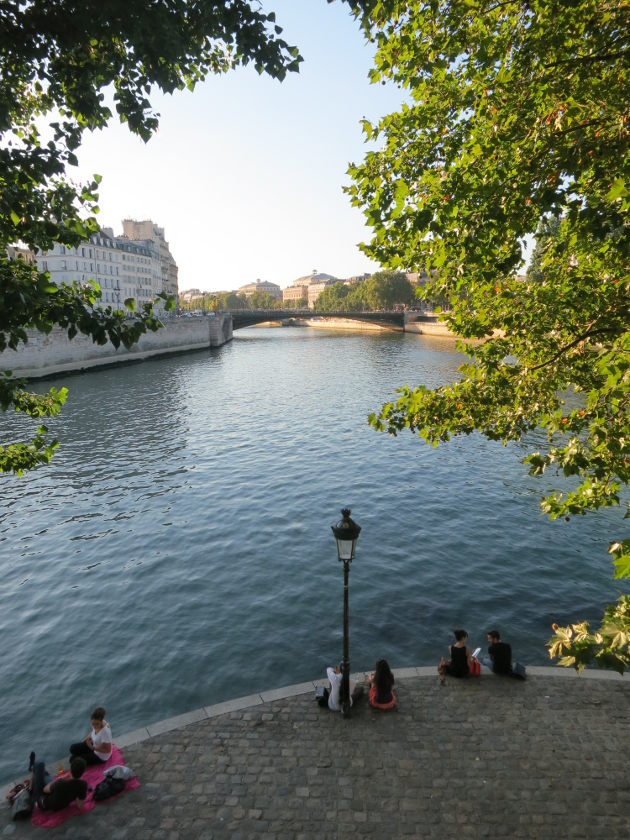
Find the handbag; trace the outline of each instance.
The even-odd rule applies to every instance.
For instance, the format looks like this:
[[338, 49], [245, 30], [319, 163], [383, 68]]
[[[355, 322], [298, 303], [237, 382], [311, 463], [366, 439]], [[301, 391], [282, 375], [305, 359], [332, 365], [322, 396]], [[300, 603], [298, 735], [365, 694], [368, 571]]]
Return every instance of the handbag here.
[[481, 672], [481, 665], [478, 659], [472, 657], [469, 664], [469, 676], [480, 676]]

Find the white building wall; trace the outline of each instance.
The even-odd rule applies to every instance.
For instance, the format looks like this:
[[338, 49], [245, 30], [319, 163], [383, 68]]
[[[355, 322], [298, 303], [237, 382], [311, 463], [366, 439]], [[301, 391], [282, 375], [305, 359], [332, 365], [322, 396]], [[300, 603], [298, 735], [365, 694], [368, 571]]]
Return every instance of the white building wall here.
[[153, 301], [162, 289], [162, 273], [159, 249], [150, 242], [142, 244], [130, 242], [121, 237], [114, 239], [100, 232], [92, 236], [89, 241], [73, 248], [55, 243], [53, 250], [36, 255], [36, 261], [41, 271], [49, 271], [52, 282], [58, 285], [76, 283], [83, 285], [95, 280], [101, 288], [101, 305], [124, 309], [124, 300], [134, 298], [139, 306], [144, 303]]

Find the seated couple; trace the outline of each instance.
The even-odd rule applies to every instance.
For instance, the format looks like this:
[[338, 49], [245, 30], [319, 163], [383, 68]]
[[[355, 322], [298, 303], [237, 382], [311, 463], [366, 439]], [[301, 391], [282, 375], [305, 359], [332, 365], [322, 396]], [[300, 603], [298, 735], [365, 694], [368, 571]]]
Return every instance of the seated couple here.
[[33, 772], [32, 791], [32, 802], [45, 811], [61, 811], [75, 801], [79, 808], [83, 807], [88, 791], [87, 783], [81, 778], [88, 765], [105, 764], [111, 756], [113, 747], [111, 729], [105, 718], [105, 709], [99, 706], [92, 712], [91, 719], [92, 729], [84, 740], [70, 746], [70, 778], [62, 778], [52, 781], [43, 761], [35, 761], [35, 754], [31, 754], [30, 768]]
[[[396, 700], [393, 690], [394, 677], [386, 660], [382, 659], [376, 663], [375, 671], [370, 677], [369, 703], [374, 708], [385, 710], [395, 708]], [[330, 683], [330, 691], [328, 697], [328, 708], [334, 711], [341, 711], [343, 703], [342, 693], [343, 689], [343, 662], [335, 668], [329, 667], [326, 672]], [[352, 705], [363, 693], [363, 686], [355, 685], [351, 690], [350, 704]]]
[[[441, 658], [438, 668], [440, 683], [444, 685], [444, 678], [447, 674], [454, 677], [461, 678], [469, 676], [472, 659], [472, 655], [466, 644], [468, 633], [462, 629], [454, 629], [455, 644], [449, 646], [450, 659]], [[501, 641], [499, 631], [493, 629], [487, 633], [488, 646], [488, 659], [483, 659], [485, 665], [498, 674], [510, 674], [512, 670], [512, 661], [511, 646]]]

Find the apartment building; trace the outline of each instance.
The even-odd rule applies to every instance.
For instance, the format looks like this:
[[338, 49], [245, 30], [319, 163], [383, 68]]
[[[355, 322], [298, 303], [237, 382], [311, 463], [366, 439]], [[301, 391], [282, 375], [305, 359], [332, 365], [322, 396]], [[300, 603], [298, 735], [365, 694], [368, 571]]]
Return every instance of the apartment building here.
[[[102, 291], [101, 305], [123, 308], [125, 299], [134, 298], [138, 306], [153, 301], [162, 290], [177, 295], [177, 267], [169, 251], [166, 259], [159, 243], [151, 239], [132, 240], [126, 235], [115, 237], [111, 228], [104, 228], [76, 247], [55, 244], [52, 250], [35, 255], [35, 259], [40, 270], [49, 272], [52, 282], [58, 285], [73, 283], [84, 284], [92, 280], [98, 283]], [[165, 287], [165, 275], [170, 278]]]
[[145, 220], [139, 221], [126, 218], [123, 222], [123, 236], [132, 242], [140, 244], [151, 244], [159, 249], [162, 280], [162, 290], [177, 299], [178, 291], [178, 268], [170, 251], [169, 245], [165, 238], [164, 228], [160, 227], [151, 220]]

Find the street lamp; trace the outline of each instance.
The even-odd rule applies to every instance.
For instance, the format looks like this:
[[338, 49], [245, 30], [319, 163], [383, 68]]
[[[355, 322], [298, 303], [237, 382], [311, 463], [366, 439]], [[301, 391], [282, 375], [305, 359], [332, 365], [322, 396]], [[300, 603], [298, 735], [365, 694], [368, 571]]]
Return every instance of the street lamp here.
[[360, 526], [350, 518], [351, 509], [343, 508], [341, 512], [343, 519], [331, 527], [337, 543], [338, 558], [344, 565], [344, 622], [342, 692], [342, 713], [344, 717], [348, 717], [350, 713], [350, 701], [349, 678], [350, 669], [349, 654], [348, 592], [349, 567], [355, 555], [356, 544], [361, 530]]

